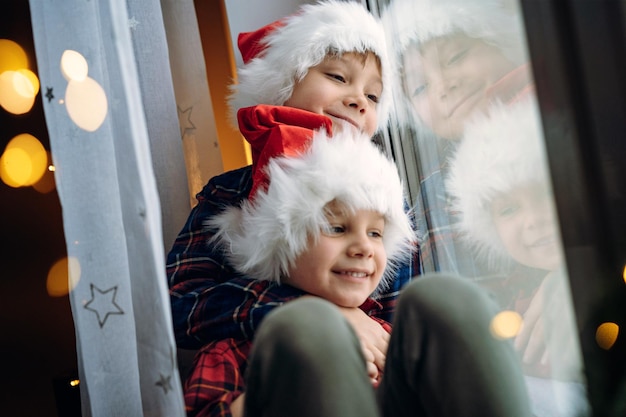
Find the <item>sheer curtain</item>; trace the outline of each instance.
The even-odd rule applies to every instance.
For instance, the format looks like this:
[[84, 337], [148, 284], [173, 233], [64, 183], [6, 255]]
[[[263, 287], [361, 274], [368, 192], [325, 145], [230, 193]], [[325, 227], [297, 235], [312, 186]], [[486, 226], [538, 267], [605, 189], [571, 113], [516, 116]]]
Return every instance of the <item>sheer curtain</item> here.
[[[189, 212], [189, 190], [197, 191], [197, 184], [205, 181], [211, 173], [194, 170], [193, 175], [205, 178], [186, 180], [185, 159], [198, 158], [195, 147], [183, 144], [190, 135], [209, 139], [216, 134], [210, 122], [195, 123], [188, 109], [194, 106], [211, 116], [208, 88], [180, 88], [175, 95], [161, 3], [157, 0], [123, 0], [79, 1], [29, 0], [38, 66], [59, 196], [61, 202], [68, 255], [70, 259], [70, 299], [76, 332], [83, 416], [185, 416], [178, 371], [164, 267], [164, 255]], [[177, 29], [169, 41], [189, 47], [183, 56], [202, 56], [192, 0], [183, 2], [164, 1], [170, 27]], [[191, 72], [203, 71], [204, 63], [195, 58], [189, 66]], [[177, 83], [189, 82], [178, 71]], [[219, 149], [213, 145], [214, 157], [219, 161]], [[180, 62], [175, 67], [179, 69], [186, 63]]]

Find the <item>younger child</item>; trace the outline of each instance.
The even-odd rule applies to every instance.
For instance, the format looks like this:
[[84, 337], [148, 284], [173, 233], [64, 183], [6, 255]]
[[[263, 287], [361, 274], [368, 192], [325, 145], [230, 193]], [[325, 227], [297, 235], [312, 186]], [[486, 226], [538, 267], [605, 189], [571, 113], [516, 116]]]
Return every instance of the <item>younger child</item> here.
[[[496, 105], [489, 110], [489, 115], [475, 120], [466, 127], [465, 135], [450, 163], [450, 174], [446, 183], [448, 192], [455, 200], [455, 208], [460, 214], [458, 227], [477, 255], [485, 260], [496, 272], [511, 271], [508, 279], [494, 290], [502, 305], [523, 315], [524, 324], [515, 344], [520, 352], [536, 414], [540, 416], [583, 416], [587, 411], [584, 396], [582, 361], [561, 243], [551, 188], [538, 108], [533, 100], [524, 100], [510, 106]], [[544, 271], [537, 281], [535, 275], [524, 274], [525, 268]]]

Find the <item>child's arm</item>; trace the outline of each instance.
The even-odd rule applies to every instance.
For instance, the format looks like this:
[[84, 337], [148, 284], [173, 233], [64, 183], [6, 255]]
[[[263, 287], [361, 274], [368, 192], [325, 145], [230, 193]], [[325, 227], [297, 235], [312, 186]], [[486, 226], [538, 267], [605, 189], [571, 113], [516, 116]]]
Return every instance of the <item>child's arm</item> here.
[[182, 348], [198, 348], [209, 342], [227, 338], [245, 338], [252, 335], [265, 315], [275, 307], [282, 304], [279, 299], [286, 300], [294, 296], [294, 288], [267, 282], [260, 286], [250, 285], [250, 280], [236, 276], [233, 270], [229, 267], [220, 250], [206, 243], [212, 235], [203, 225], [207, 218], [221, 212], [225, 206], [239, 204], [247, 195], [251, 185], [250, 167], [234, 170], [212, 179], [197, 196], [198, 202], [178, 236], [167, 258], [167, 273], [175, 335], [178, 346]]
[[244, 378], [245, 368], [251, 345], [249, 341], [237, 341], [233, 339], [227, 339], [205, 345], [197, 354], [190, 374], [185, 383], [184, 398], [187, 417], [241, 417], [239, 406], [243, 404]]

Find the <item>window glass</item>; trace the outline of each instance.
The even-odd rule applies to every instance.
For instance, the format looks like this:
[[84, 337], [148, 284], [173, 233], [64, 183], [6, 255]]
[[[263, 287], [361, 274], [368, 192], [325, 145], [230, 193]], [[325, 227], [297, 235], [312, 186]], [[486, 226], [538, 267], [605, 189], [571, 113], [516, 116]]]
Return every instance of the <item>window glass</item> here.
[[415, 212], [425, 271], [454, 272], [476, 282], [492, 293], [501, 306], [502, 314], [495, 317], [492, 328], [494, 336], [511, 340], [519, 354], [535, 414], [539, 416], [581, 416], [590, 415], [579, 339], [545, 145], [544, 126], [537, 102], [521, 12], [514, 0], [391, 0], [380, 9], [396, 64], [395, 121], [389, 139], [405, 175]]

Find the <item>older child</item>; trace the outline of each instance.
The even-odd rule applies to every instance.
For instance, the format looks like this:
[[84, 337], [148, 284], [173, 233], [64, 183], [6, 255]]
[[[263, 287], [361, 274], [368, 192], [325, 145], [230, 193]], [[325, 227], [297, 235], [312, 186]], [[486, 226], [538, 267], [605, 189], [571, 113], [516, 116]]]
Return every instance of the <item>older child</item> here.
[[[413, 232], [404, 208], [403, 188], [394, 163], [381, 154], [368, 137], [348, 128], [329, 138], [325, 132], [316, 132], [312, 139], [304, 138], [310, 149], [293, 140], [283, 150], [292, 157], [270, 157], [268, 165], [257, 167], [266, 174], [253, 195], [240, 207], [231, 207], [209, 221], [235, 270], [255, 280], [276, 282], [293, 288], [294, 294], [285, 305], [267, 317], [256, 334], [244, 339], [231, 338], [210, 343], [200, 350], [184, 392], [189, 415], [219, 415], [225, 409], [237, 416], [245, 400], [245, 415], [300, 416], [396, 416], [420, 414], [446, 416], [528, 415], [524, 391], [510, 346], [488, 335], [491, 302], [484, 293], [463, 280], [447, 277], [421, 277], [403, 291], [384, 373], [364, 351], [348, 324], [339, 314], [337, 307], [359, 308], [370, 315], [380, 307], [372, 296], [386, 288], [396, 266], [412, 251]], [[373, 321], [390, 333], [390, 324], [372, 317]], [[458, 387], [450, 393], [449, 383]], [[377, 386], [379, 406], [373, 388]], [[463, 306], [455, 306], [461, 298]]]
[[[489, 116], [478, 118], [467, 126], [464, 137], [450, 163], [450, 174], [446, 183], [460, 216], [458, 227], [477, 255], [485, 259], [492, 268], [500, 273], [509, 270], [509, 278], [492, 289], [499, 296], [501, 304], [523, 315], [524, 324], [515, 344], [520, 352], [536, 413], [540, 416], [584, 416], [588, 411], [584, 394], [582, 361], [562, 250], [543, 142], [540, 116], [534, 100], [524, 100], [510, 106], [496, 105], [489, 110]], [[540, 277], [524, 274], [526, 268], [544, 271]]]
[[[241, 131], [252, 144], [254, 165], [225, 173], [212, 179], [197, 197], [198, 201], [168, 255], [167, 268], [175, 333], [179, 348], [196, 349], [209, 342], [230, 337], [245, 338], [254, 333], [265, 315], [294, 294], [290, 288], [267, 280], [251, 288], [247, 279], [237, 274], [223, 254], [213, 245], [206, 245], [214, 233], [203, 224], [226, 207], [237, 206], [246, 200], [250, 191], [263, 175], [255, 166], [262, 165], [273, 155], [281, 152], [282, 138], [310, 136], [314, 130], [322, 128], [330, 133], [346, 122], [371, 135], [386, 122], [390, 103], [389, 82], [390, 73], [383, 28], [366, 9], [354, 2], [327, 1], [303, 6], [297, 14], [240, 37], [240, 47], [245, 63], [238, 73], [238, 84], [234, 85], [230, 102], [233, 113], [239, 113]], [[387, 333], [358, 308], [346, 308], [341, 311], [350, 321], [366, 348], [375, 353], [376, 361], [381, 366], [388, 339]], [[416, 260], [402, 266], [389, 289], [380, 294], [381, 309], [373, 314], [390, 321], [399, 289], [420, 269]], [[302, 105], [302, 96], [315, 98], [314, 106]], [[331, 95], [322, 85], [334, 88]]]
[[514, 10], [504, 7], [501, 0], [393, 0], [385, 11], [383, 21], [389, 36], [389, 43], [399, 67], [395, 100], [399, 120], [402, 125], [415, 130], [417, 151], [420, 156], [420, 194], [416, 201], [416, 212], [424, 215], [418, 221], [418, 231], [426, 271], [431, 269], [456, 272], [466, 276], [480, 276], [486, 274], [485, 267], [467, 255], [467, 249], [456, 237], [450, 227], [455, 221], [455, 214], [449, 209], [449, 197], [445, 192], [443, 181], [448, 167], [447, 159], [454, 150], [467, 121], [477, 114], [484, 113], [493, 101], [512, 102], [532, 91], [532, 79], [529, 68], [520, 17]]

